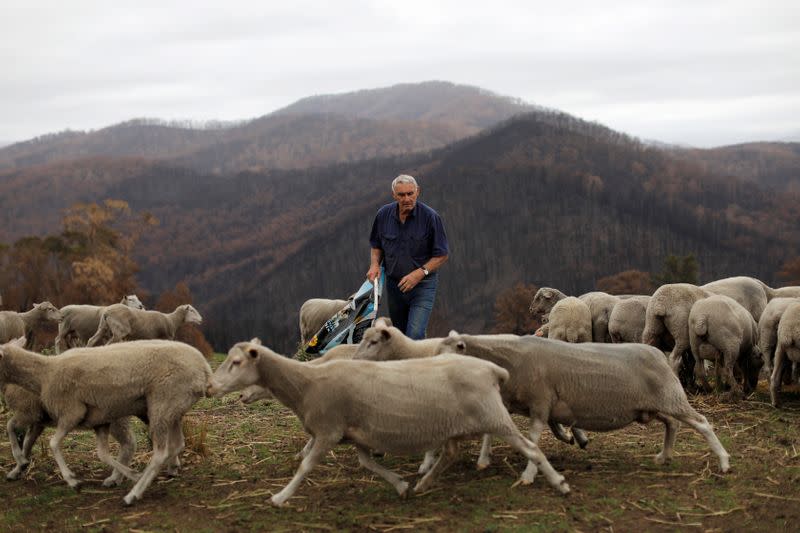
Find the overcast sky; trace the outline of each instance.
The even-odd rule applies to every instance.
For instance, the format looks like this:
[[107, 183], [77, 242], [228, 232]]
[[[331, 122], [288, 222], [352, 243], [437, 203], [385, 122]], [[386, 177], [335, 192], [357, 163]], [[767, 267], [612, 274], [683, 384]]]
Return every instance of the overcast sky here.
[[390, 86], [397, 83], [443, 80], [477, 86], [591, 120], [644, 139], [709, 146], [757, 140], [800, 140], [800, 0], [534, 1], [337, 0], [333, 1], [290, 0], [285, 2], [225, 0], [160, 1], [3, 0], [0, 10], [0, 144], [59, 131], [96, 129], [136, 117], [203, 120], [235, 120], [259, 117], [307, 96]]

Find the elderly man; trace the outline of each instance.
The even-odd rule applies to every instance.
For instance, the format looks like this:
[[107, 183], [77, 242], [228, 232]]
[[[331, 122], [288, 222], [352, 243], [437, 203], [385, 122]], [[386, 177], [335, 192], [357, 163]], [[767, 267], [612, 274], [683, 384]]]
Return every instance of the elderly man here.
[[386, 285], [389, 314], [393, 324], [412, 339], [425, 339], [425, 333], [435, 299], [437, 283], [437, 271], [448, 259], [448, 243], [443, 223], [438, 213], [418, 200], [419, 188], [414, 177], [407, 175], [399, 175], [392, 181], [392, 194], [395, 201], [380, 208], [374, 220], [370, 236], [371, 252], [371, 261], [367, 276], [371, 282], [380, 274], [380, 266], [383, 261], [386, 275]]

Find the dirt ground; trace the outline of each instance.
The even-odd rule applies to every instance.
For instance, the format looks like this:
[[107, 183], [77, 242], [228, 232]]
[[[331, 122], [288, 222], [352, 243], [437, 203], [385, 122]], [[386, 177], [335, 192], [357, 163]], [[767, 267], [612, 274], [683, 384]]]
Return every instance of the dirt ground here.
[[[539, 476], [532, 486], [512, 486], [526, 463], [523, 458], [497, 441], [490, 468], [475, 470], [479, 442], [463, 444], [461, 459], [442, 475], [429, 492], [401, 501], [389, 484], [360, 467], [352, 447], [336, 447], [309, 476], [285, 508], [273, 508], [267, 499], [290, 479], [299, 462], [293, 457], [307, 439], [291, 412], [274, 402], [242, 406], [234, 394], [222, 399], [205, 399], [197, 404], [186, 420], [187, 448], [179, 477], [160, 476], [140, 501], [128, 508], [121, 500], [130, 487], [103, 488], [101, 482], [109, 470], [95, 457], [93, 435], [85, 431], [67, 437], [65, 455], [76, 474], [86, 481], [79, 493], [65, 486], [45, 444], [52, 432], [49, 428], [36, 446], [32, 465], [19, 481], [0, 481], [3, 530], [158, 531], [388, 531], [411, 530], [504, 531], [658, 531], [665, 530], [732, 531], [797, 530], [800, 517], [800, 395], [796, 387], [786, 389], [782, 410], [770, 407], [764, 381], [756, 394], [735, 405], [722, 403], [713, 395], [691, 397], [692, 404], [712, 422], [720, 439], [731, 455], [732, 471], [722, 476], [706, 442], [688, 427], [680, 428], [673, 463], [660, 467], [652, 461], [664, 438], [662, 424], [635, 425], [613, 433], [592, 433], [586, 451], [557, 441], [547, 432], [539, 443], [554, 467], [566, 477], [573, 491], [567, 498], [559, 495]], [[420, 457], [402, 458], [387, 456], [378, 460], [413, 481]], [[140, 470], [150, 457], [144, 427], [137, 422], [138, 451], [134, 466]], [[14, 465], [7, 440], [2, 439], [0, 459], [7, 472]], [[516, 418], [522, 428], [528, 428], [526, 419]], [[4, 427], [9, 413], [0, 415]]]

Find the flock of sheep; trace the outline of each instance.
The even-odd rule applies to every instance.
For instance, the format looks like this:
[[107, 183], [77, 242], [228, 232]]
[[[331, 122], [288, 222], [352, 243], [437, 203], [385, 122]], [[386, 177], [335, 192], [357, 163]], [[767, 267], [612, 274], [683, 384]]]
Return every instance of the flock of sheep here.
[[[608, 431], [657, 419], [665, 426], [663, 447], [654, 460], [660, 465], [670, 460], [681, 422], [704, 437], [725, 473], [729, 468], [729, 456], [706, 419], [689, 404], [683, 386], [708, 386], [704, 361], [712, 361], [717, 371], [717, 387], [728, 386], [732, 398], [754, 388], [763, 364], [771, 371], [772, 404], [778, 405], [781, 382], [797, 378], [785, 369], [800, 360], [800, 287], [772, 289], [754, 278], [734, 277], [703, 285], [671, 284], [660, 287], [652, 296], [614, 296], [594, 291], [574, 299], [552, 288], [539, 289], [530, 307], [547, 322], [535, 335], [465, 335], [453, 331], [446, 337], [414, 341], [380, 317], [358, 345], [341, 345], [307, 363], [274, 353], [257, 339], [236, 344], [214, 374], [198, 350], [172, 339], [179, 324], [202, 320], [194, 308], [184, 305], [169, 314], [143, 310], [134, 296], [106, 308], [67, 306], [59, 310], [45, 301], [27, 313], [0, 313], [0, 385], [10, 412], [8, 431], [16, 466], [6, 477], [16, 480], [29, 464], [32, 445], [47, 424], [56, 427], [49, 445], [63, 477], [71, 487], [80, 483], [62, 458], [60, 443], [76, 427], [95, 430], [98, 457], [114, 470], [102, 484], [116, 486], [128, 478], [136, 483], [123, 500], [129, 505], [139, 498], [164, 465], [174, 475], [184, 443], [180, 420], [199, 398], [239, 391], [244, 404], [272, 397], [293, 410], [311, 438], [299, 454], [302, 459], [293, 479], [271, 501], [282, 506], [296, 491], [309, 471], [339, 442], [354, 444], [360, 464], [389, 482], [402, 497], [426, 491], [457, 454], [459, 441], [472, 436], [484, 436], [477, 468], [490, 464], [492, 436], [500, 438], [529, 460], [519, 482], [530, 485], [539, 471], [560, 494], [571, 491], [565, 479], [550, 464], [537, 443], [546, 426], [561, 441], [588, 446], [586, 431]], [[315, 299], [305, 303], [300, 312], [301, 341], [314, 334], [347, 301]], [[36, 321], [59, 320], [56, 348], [77, 346], [55, 357], [42, 356], [24, 348]], [[425, 455], [415, 487], [374, 460], [373, 452]], [[150, 461], [141, 474], [129, 467], [136, 446], [128, 423], [132, 415], [147, 423], [154, 450]], [[509, 413], [530, 417], [529, 435], [522, 435]], [[109, 433], [121, 444], [116, 458], [109, 453]]]

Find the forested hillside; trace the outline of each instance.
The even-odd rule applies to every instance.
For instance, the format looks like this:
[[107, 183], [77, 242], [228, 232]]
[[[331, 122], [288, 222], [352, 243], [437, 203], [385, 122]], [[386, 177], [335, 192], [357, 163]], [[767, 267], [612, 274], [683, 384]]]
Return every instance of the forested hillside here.
[[445, 334], [450, 327], [475, 332], [490, 330], [496, 296], [518, 283], [554, 286], [573, 294], [595, 289], [598, 279], [628, 270], [659, 271], [666, 256], [693, 254], [699, 262], [701, 282], [732, 275], [751, 275], [777, 286], [776, 273], [784, 262], [800, 255], [800, 198], [792, 193], [781, 193], [654, 148], [612, 130], [561, 113], [539, 110], [507, 121], [439, 150], [296, 169], [264, 169], [220, 175], [161, 160], [97, 158], [5, 171], [0, 176], [0, 242], [57, 231], [62, 210], [75, 203], [118, 197], [138, 213], [150, 212], [161, 222], [143, 232], [135, 250], [140, 289], [156, 296], [184, 281], [205, 318], [203, 327], [209, 341], [220, 351], [234, 342], [257, 335], [281, 351], [292, 351], [297, 341], [297, 311], [304, 300], [311, 297], [346, 297], [363, 281], [369, 258], [367, 234], [376, 209], [390, 200], [389, 182], [402, 171], [417, 176], [422, 186], [421, 199], [443, 215], [452, 246], [451, 260], [442, 270], [440, 295], [431, 325], [431, 334]]

